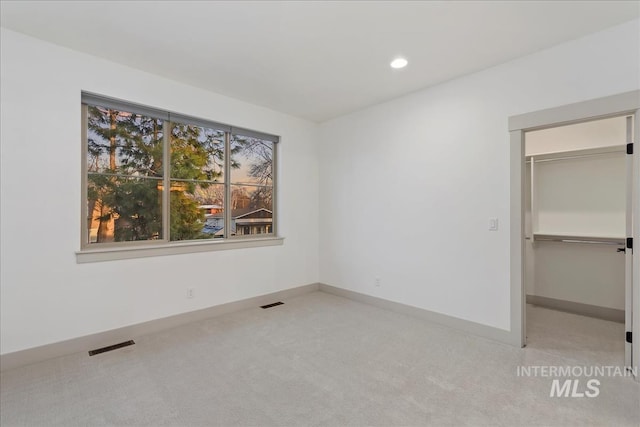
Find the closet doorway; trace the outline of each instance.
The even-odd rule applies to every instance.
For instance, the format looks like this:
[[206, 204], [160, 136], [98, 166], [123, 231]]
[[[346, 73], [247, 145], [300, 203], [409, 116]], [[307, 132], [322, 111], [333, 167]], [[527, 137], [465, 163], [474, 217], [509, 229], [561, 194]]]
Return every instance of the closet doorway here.
[[[611, 364], [628, 366], [637, 373], [640, 360], [640, 271], [640, 251], [637, 247], [640, 236], [640, 155], [637, 142], [640, 138], [640, 89], [606, 97], [509, 117], [510, 147], [510, 183], [511, 205], [510, 209], [511, 319], [510, 340], [516, 345], [527, 346], [527, 323], [536, 318], [527, 319], [527, 298], [538, 306], [551, 305], [539, 317], [547, 320], [556, 314], [573, 316], [607, 322], [619, 326], [608, 335], [614, 336], [612, 344], [620, 350], [612, 353]], [[530, 145], [527, 153], [526, 140], [534, 140], [545, 131], [567, 135], [578, 125], [586, 126], [587, 139], [592, 140], [607, 123], [615, 127], [616, 141], [589, 144], [566, 140], [557, 148]], [[557, 317], [553, 328], [572, 322], [571, 318]], [[557, 278], [571, 285], [560, 288], [551, 286]], [[570, 330], [565, 335], [555, 338], [561, 344], [572, 337]], [[605, 292], [592, 284], [599, 282], [608, 284]], [[586, 197], [596, 192], [603, 196], [595, 201]], [[589, 274], [592, 264], [602, 265], [601, 269]], [[605, 182], [618, 185], [610, 191], [606, 191]], [[568, 313], [580, 309], [586, 317]], [[583, 269], [569, 273], [575, 265], [582, 265]], [[591, 182], [591, 187], [584, 190], [585, 182]], [[624, 130], [617, 126], [624, 122]]]
[[627, 218], [631, 218], [627, 160], [627, 142], [632, 134], [633, 116], [623, 115], [525, 132], [525, 171], [524, 184], [525, 204], [524, 283], [526, 307], [526, 339], [530, 346], [569, 355], [589, 365], [630, 366], [630, 350], [625, 362], [625, 314], [632, 309], [626, 305], [627, 286], [631, 290], [631, 281], [626, 281], [626, 236], [630, 234]]

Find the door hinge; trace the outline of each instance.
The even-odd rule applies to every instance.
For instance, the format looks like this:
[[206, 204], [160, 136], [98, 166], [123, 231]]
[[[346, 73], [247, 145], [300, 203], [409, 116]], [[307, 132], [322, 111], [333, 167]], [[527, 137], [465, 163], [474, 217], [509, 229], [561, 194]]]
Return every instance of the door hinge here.
[[626, 241], [626, 248], [629, 249], [633, 249], [633, 238], [627, 238]]
[[632, 143], [628, 143], [626, 147], [626, 151], [629, 155], [633, 154], [634, 150], [634, 144]]
[[626, 342], [628, 343], [632, 343], [632, 333], [631, 331], [627, 331], [626, 334]]

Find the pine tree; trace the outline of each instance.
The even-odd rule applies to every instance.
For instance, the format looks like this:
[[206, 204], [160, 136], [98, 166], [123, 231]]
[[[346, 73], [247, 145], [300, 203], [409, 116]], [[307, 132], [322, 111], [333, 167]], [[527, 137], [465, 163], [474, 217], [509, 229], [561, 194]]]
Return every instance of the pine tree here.
[[172, 181], [170, 205], [170, 232], [171, 240], [186, 240], [202, 238], [212, 238], [211, 234], [201, 233], [204, 225], [204, 213], [200, 210], [198, 201], [195, 195], [198, 190], [207, 189], [211, 184], [203, 181], [215, 181], [222, 177], [224, 160], [224, 132], [190, 125], [173, 124], [171, 131], [171, 178], [179, 181]]

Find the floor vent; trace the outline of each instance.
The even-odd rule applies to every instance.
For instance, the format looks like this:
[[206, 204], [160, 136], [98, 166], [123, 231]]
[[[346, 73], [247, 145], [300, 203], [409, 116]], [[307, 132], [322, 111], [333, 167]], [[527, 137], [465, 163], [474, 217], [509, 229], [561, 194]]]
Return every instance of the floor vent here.
[[135, 344], [134, 340], [131, 340], [117, 344], [101, 348], [89, 351], [89, 356], [92, 356], [117, 349]]
[[283, 305], [284, 303], [280, 301], [270, 304], [261, 306], [262, 309], [265, 309], [270, 308], [276, 306]]

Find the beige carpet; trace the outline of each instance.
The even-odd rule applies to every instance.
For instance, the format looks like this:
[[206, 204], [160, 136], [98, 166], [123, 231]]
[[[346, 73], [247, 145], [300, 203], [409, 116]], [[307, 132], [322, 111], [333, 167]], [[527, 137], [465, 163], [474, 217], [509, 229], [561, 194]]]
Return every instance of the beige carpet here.
[[134, 346], [91, 357], [82, 353], [4, 372], [1, 378], [1, 426], [99, 426], [103, 425], [154, 426], [317, 426], [484, 425], [497, 426], [540, 425], [607, 426], [640, 424], [640, 385], [629, 378], [601, 378], [600, 395], [594, 398], [549, 398], [551, 378], [517, 378], [515, 369], [520, 365], [565, 365], [609, 364], [621, 355], [615, 339], [574, 337], [573, 343], [557, 350], [553, 338], [544, 338], [543, 329], [561, 330], [562, 325], [581, 325], [607, 336], [622, 325], [553, 311], [555, 318], [535, 307], [529, 307], [529, 319], [550, 319], [549, 323], [539, 322], [530, 335], [531, 345], [525, 349], [514, 348], [416, 319], [320, 292], [285, 300], [285, 305], [263, 310], [258, 308], [226, 315], [136, 339]]

